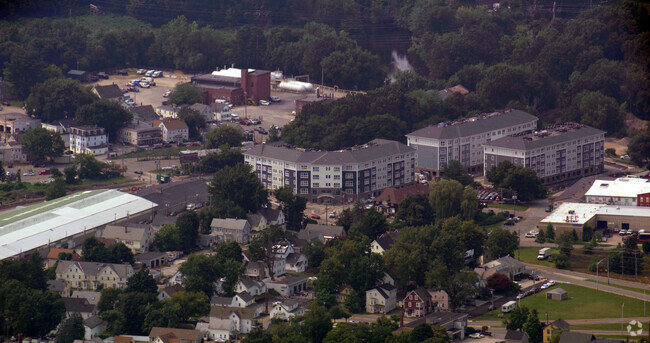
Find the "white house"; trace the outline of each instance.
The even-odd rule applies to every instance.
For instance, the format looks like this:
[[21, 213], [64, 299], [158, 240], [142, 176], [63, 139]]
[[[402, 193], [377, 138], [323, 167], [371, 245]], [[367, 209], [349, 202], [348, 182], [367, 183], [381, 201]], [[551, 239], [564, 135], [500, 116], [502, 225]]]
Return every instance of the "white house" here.
[[85, 125], [87, 126], [76, 126], [71, 128], [70, 133], [70, 149], [73, 153], [77, 154], [86, 153], [84, 154], [99, 155], [106, 154], [108, 150], [108, 136], [105, 131], [105, 129], [97, 126]]
[[393, 310], [396, 306], [396, 288], [389, 284], [385, 284], [366, 291], [366, 312], [371, 313], [388, 313]]
[[441, 290], [437, 291], [428, 291], [431, 296], [432, 301], [437, 303], [437, 311], [450, 311], [449, 302], [449, 296], [444, 290]]
[[107, 323], [98, 316], [94, 315], [83, 321], [84, 331], [85, 329], [84, 338], [86, 340], [91, 340], [96, 337], [100, 337], [106, 329]]
[[235, 284], [234, 291], [237, 293], [241, 293], [245, 292], [254, 297], [266, 293], [266, 287], [264, 283], [253, 279], [249, 277], [243, 277]]
[[233, 218], [224, 219], [214, 218], [211, 223], [212, 232], [218, 234], [220, 242], [225, 242], [234, 241], [241, 244], [247, 244], [251, 237], [251, 229], [247, 220], [239, 219], [231, 219]]
[[210, 301], [211, 306], [232, 307], [245, 308], [250, 306], [255, 303], [255, 299], [247, 292], [241, 292], [232, 297], [223, 297], [213, 296]]
[[308, 265], [308, 260], [305, 254], [297, 253], [292, 253], [287, 256], [285, 269], [290, 272], [301, 273], [305, 271]]
[[177, 118], [179, 110], [181, 109], [179, 107], [163, 105], [164, 106], [160, 106], [155, 109], [156, 114], [164, 118]]
[[214, 113], [210, 106], [208, 105], [203, 104], [199, 103], [196, 103], [189, 107], [196, 111], [203, 116], [206, 122], [209, 122], [214, 121]]
[[209, 316], [209, 321], [208, 325], [202, 328], [210, 333], [213, 337], [216, 335], [223, 334], [223, 331], [228, 330], [230, 334], [241, 333], [248, 333], [256, 328], [260, 328], [261, 324], [259, 318], [263, 310], [263, 306], [257, 306], [244, 308], [234, 307], [228, 307], [212, 306]]
[[214, 121], [228, 121], [232, 120], [232, 115], [231, 108], [230, 104], [212, 103], [210, 106], [212, 110], [213, 114]]
[[276, 318], [280, 319], [287, 320], [292, 317], [304, 315], [305, 309], [300, 302], [290, 299], [286, 299], [288, 300], [274, 302], [269, 314], [271, 319]]
[[175, 118], [166, 118], [162, 120], [156, 120], [152, 122], [152, 125], [160, 127], [162, 134], [162, 141], [169, 143], [171, 142], [176, 143], [181, 143], [189, 139], [189, 129], [187, 125], [183, 120]]

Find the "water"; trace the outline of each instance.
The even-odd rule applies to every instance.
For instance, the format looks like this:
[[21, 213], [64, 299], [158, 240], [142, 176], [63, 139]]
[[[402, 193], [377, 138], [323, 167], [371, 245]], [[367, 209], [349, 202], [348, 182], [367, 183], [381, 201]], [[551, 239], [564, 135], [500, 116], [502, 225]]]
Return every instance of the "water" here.
[[410, 64], [406, 55], [399, 54], [396, 50], [392, 50], [391, 55], [390, 69], [388, 76], [390, 78], [391, 82], [395, 81], [394, 74], [400, 71], [407, 71], [414, 70]]

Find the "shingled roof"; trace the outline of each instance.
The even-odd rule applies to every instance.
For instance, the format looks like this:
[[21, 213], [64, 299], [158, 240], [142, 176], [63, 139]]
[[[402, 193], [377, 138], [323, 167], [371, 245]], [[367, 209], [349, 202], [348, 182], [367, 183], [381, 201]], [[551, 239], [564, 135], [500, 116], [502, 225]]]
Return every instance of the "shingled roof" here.
[[403, 200], [409, 195], [420, 195], [429, 194], [431, 188], [427, 185], [419, 183], [410, 184], [402, 186], [385, 188], [381, 193], [381, 194], [374, 199], [374, 202], [386, 202], [390, 204], [399, 204]]
[[94, 86], [94, 89], [98, 96], [103, 99], [109, 99], [118, 98], [122, 97], [123, 94], [121, 90], [117, 85], [113, 84], [111, 85], [102, 86], [98, 85]]

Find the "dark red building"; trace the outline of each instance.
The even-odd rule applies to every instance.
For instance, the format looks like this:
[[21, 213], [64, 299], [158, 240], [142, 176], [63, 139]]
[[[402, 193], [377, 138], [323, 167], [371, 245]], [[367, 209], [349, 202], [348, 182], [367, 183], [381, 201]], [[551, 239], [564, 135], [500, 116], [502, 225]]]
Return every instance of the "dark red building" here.
[[637, 195], [637, 206], [639, 206], [650, 207], [650, 193], [643, 193]]
[[407, 293], [407, 294], [403, 301], [404, 315], [406, 317], [423, 317], [429, 314], [434, 312], [436, 304], [432, 299], [430, 294], [424, 287], [419, 287]]
[[235, 105], [244, 105], [247, 99], [254, 104], [259, 104], [259, 100], [266, 100], [270, 99], [270, 72], [263, 70], [255, 70], [251, 71], [244, 69], [240, 70], [240, 75], [236, 75], [237, 69], [232, 68], [209, 74], [199, 75], [192, 78], [191, 82], [204, 92], [204, 103], [208, 104], [214, 102], [219, 99], [227, 101]]

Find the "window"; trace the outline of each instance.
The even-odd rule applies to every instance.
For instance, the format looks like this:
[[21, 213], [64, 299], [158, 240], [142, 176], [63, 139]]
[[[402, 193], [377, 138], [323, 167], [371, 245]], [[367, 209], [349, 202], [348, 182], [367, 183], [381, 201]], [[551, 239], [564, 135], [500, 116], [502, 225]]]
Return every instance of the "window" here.
[[314, 167], [313, 166], [312, 171], [316, 172], [319, 171], [319, 167]]
[[306, 180], [302, 180], [300, 183], [301, 186], [308, 186], [309, 184], [310, 183]]
[[345, 184], [346, 187], [353, 187], [353, 181], [346, 181]]
[[313, 175], [313, 179], [315, 180], [319, 180], [319, 175]]
[[319, 183], [313, 183], [313, 187], [316, 188], [320, 187], [319, 186]]
[[334, 175], [334, 180], [340, 180], [340, 175]]
[[340, 167], [334, 167], [334, 171], [337, 172], [341, 171], [340, 170]]

